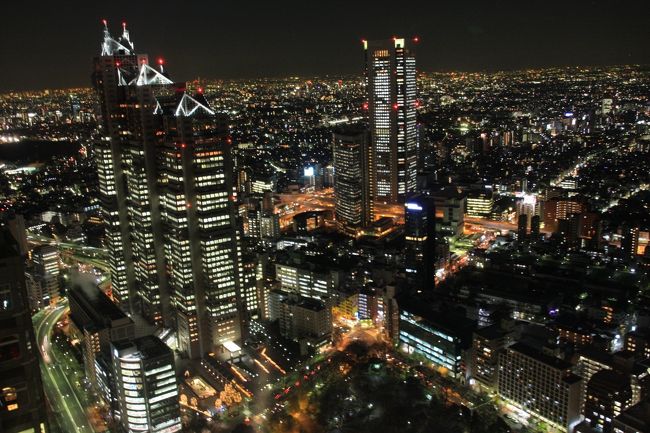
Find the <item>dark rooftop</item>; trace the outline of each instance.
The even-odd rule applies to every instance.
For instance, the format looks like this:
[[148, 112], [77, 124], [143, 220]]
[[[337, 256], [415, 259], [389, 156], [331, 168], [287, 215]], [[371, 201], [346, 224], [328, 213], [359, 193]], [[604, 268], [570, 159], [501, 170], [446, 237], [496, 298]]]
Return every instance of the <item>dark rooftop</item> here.
[[498, 324], [492, 325], [477, 329], [475, 332], [478, 335], [489, 340], [497, 339], [503, 337], [507, 332], [502, 329]]
[[17, 242], [7, 227], [2, 227], [0, 235], [0, 258], [6, 258], [19, 256], [18, 247]]
[[614, 427], [619, 423], [633, 428], [640, 432], [646, 432], [650, 431], [650, 402], [646, 400], [639, 403], [625, 410], [614, 419]]
[[630, 387], [630, 382], [629, 377], [616, 371], [607, 369], [599, 371], [592, 376], [588, 384], [589, 387], [596, 387], [600, 389], [617, 390], [622, 390]]
[[80, 285], [76, 285], [69, 291], [68, 296], [74, 299], [80, 305], [96, 324], [101, 323], [106, 324], [107, 320], [112, 321], [123, 319], [128, 317], [116, 304], [111, 301], [109, 297], [96, 286], [90, 287]]
[[567, 370], [573, 366], [568, 362], [559, 358], [547, 355], [525, 344], [521, 343], [516, 343], [508, 347], [509, 350], [513, 350], [526, 356], [532, 358], [553, 368], [561, 370]]

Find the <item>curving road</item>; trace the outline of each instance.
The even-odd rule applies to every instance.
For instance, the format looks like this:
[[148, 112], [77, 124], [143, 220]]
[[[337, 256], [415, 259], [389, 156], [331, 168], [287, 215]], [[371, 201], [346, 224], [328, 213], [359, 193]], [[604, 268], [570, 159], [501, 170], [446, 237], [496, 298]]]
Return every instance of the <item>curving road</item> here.
[[45, 394], [61, 426], [66, 433], [95, 433], [87, 418], [85, 409], [79, 398], [77, 392], [83, 392], [79, 385], [74, 386], [75, 380], [70, 378], [74, 372], [74, 361], [59, 352], [57, 348], [53, 348], [50, 340], [54, 326], [68, 310], [67, 301], [63, 300], [56, 308], [49, 308], [34, 315], [33, 320], [37, 343], [41, 353], [41, 369]]

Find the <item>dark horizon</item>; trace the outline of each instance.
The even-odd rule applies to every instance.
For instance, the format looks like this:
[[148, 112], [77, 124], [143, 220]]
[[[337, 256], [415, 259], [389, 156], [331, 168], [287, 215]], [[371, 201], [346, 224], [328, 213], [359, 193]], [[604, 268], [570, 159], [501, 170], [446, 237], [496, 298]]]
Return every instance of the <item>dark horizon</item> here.
[[103, 4], [88, 4], [73, 0], [64, 6], [48, 2], [38, 5], [12, 2], [4, 5], [5, 22], [0, 31], [0, 57], [5, 63], [0, 84], [0, 92], [54, 88], [89, 87], [92, 58], [99, 54], [103, 18], [107, 19], [113, 36], [119, 34], [122, 20], [126, 21], [137, 51], [147, 53], [151, 58], [164, 57], [172, 79], [183, 81], [201, 77], [213, 79], [234, 79], [278, 78], [292, 76], [361, 75], [363, 64], [362, 38], [380, 39], [398, 35], [406, 37], [418, 36], [418, 70], [425, 72], [491, 72], [578, 66], [646, 65], [650, 63], [650, 29], [644, 21], [650, 11], [650, 5], [643, 1], [621, 0], [615, 9], [600, 1], [580, 0], [567, 4], [555, 0], [522, 4], [509, 0], [465, 1], [460, 4], [396, 4], [362, 1], [349, 4], [339, 1], [330, 2], [327, 8], [317, 9], [292, 0], [281, 5], [264, 3], [248, 5], [231, 1], [203, 5], [193, 0], [182, 3], [167, 0], [135, 3], [118, 0]]

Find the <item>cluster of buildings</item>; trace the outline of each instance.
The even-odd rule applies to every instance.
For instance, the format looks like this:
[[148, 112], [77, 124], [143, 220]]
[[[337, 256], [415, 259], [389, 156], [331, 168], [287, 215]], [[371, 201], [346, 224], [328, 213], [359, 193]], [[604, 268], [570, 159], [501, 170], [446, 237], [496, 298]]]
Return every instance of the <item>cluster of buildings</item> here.
[[[84, 175], [76, 175], [72, 193], [77, 199], [96, 189], [96, 198], [75, 201], [74, 208], [31, 209], [30, 231], [66, 228], [61, 238], [71, 244], [102, 242], [111, 285], [77, 284], [68, 287], [71, 339], [78, 341], [87, 379], [122, 431], [180, 432], [184, 408], [214, 415], [257, 395], [269, 383], [341, 336], [336, 331], [355, 324], [374, 327], [398, 348], [447, 376], [499, 398], [514, 423], [541, 423], [557, 431], [592, 433], [647, 432], [649, 395], [650, 311], [643, 289], [650, 260], [648, 228], [641, 215], [644, 201], [620, 190], [611, 179], [620, 178], [647, 190], [646, 176], [634, 161], [649, 152], [647, 97], [610, 98], [600, 70], [558, 81], [559, 71], [484, 75], [416, 76], [415, 37], [363, 42], [365, 80], [278, 80], [266, 87], [261, 82], [174, 82], [163, 63], [136, 52], [125, 24], [118, 38], [105, 27], [101, 54], [94, 59], [93, 84], [101, 111], [89, 117], [76, 101], [58, 122], [87, 125], [97, 120], [98, 138], [88, 150], [95, 162], [96, 185], [89, 186]], [[20, 217], [7, 220], [19, 243], [6, 247], [8, 288], [0, 293], [0, 320], [8, 320], [0, 344], [0, 380], [0, 430], [39, 431], [44, 412], [40, 396], [22, 403], [26, 388], [40, 389], [34, 335], [15, 332], [35, 312], [57, 304], [61, 286], [59, 246], [43, 244], [29, 251]], [[615, 71], [623, 95], [637, 95], [637, 70]], [[46, 181], [52, 174], [50, 166], [38, 173], [9, 173], [10, 179]], [[43, 120], [29, 114], [0, 116], [0, 125]], [[599, 103], [578, 95], [594, 81]], [[5, 375], [6, 358], [23, 364]], [[15, 210], [28, 206], [12, 198], [4, 204]], [[635, 136], [615, 157], [622, 136]], [[620, 215], [634, 204], [633, 219]], [[58, 192], [45, 188], [44, 201]], [[607, 179], [592, 180], [600, 169]]]

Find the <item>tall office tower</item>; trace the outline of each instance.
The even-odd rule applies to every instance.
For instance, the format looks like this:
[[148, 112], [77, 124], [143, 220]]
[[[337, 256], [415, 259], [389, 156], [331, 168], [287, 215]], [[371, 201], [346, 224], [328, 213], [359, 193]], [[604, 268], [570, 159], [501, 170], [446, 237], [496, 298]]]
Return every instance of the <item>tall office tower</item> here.
[[539, 215], [536, 215], [531, 218], [531, 238], [532, 236], [535, 240], [539, 239], [540, 231], [540, 221], [541, 219]]
[[392, 40], [376, 41], [363, 41], [365, 53], [365, 69], [371, 137], [374, 159], [375, 198], [383, 201], [396, 202], [405, 199], [407, 193], [414, 191], [416, 187], [417, 156], [418, 146], [416, 124], [417, 93], [416, 84], [416, 61], [413, 52], [408, 48], [406, 38], [393, 38]]
[[435, 225], [436, 215], [434, 203], [434, 199], [422, 194], [416, 194], [409, 197], [405, 204], [405, 265], [407, 278], [417, 290], [433, 290], [435, 286], [435, 238], [436, 230]]
[[262, 239], [275, 239], [279, 237], [281, 233], [280, 224], [280, 214], [271, 213], [260, 216], [260, 235]]
[[25, 224], [25, 220], [23, 215], [4, 212], [6, 220], [7, 227], [8, 227], [12, 235], [16, 240], [18, 244], [19, 248], [19, 252], [21, 256], [27, 255], [29, 249], [27, 241]]
[[27, 268], [25, 275], [31, 311], [36, 311], [58, 302], [59, 294], [59, 253], [57, 247], [52, 245], [41, 245], [34, 248], [31, 253], [32, 265]]
[[354, 237], [361, 235], [361, 229], [370, 225], [374, 219], [373, 192], [373, 180], [370, 167], [372, 166], [372, 155], [368, 131], [360, 125], [342, 128], [333, 133], [334, 183], [335, 203], [335, 213], [337, 229], [344, 234]]
[[230, 147], [226, 120], [214, 113], [201, 93], [189, 94], [185, 83], [175, 83], [164, 74], [162, 60], [157, 70], [149, 65], [147, 56], [135, 54], [125, 27], [123, 35], [116, 41], [105, 28], [102, 55], [95, 59], [95, 86], [100, 96], [103, 125], [107, 137], [98, 147], [98, 166], [102, 204], [106, 225], [106, 242], [109, 252], [113, 290], [118, 302], [134, 311], [140, 310], [151, 323], [175, 324], [180, 348], [194, 358], [212, 350], [214, 345], [240, 339], [241, 325], [238, 313], [240, 263], [232, 194], [232, 172]]
[[42, 245], [35, 248], [32, 253], [32, 259], [36, 272], [43, 274], [50, 274], [56, 276], [58, 276], [60, 272], [59, 267], [59, 253], [57, 247], [52, 245]]
[[47, 431], [46, 407], [39, 366], [38, 346], [35, 339], [25, 285], [24, 266], [24, 258], [19, 252], [19, 245], [4, 226], [0, 231], [0, 324], [0, 397], [0, 431], [4, 433], [32, 432], [41, 433]]
[[527, 229], [528, 217], [526, 214], [522, 214], [518, 216], [517, 235], [517, 240], [519, 241], [523, 241], [526, 239], [527, 233]]
[[484, 190], [478, 190], [470, 191], [466, 198], [466, 204], [467, 208], [466, 212], [467, 216], [477, 218], [490, 218], [494, 204], [494, 196], [491, 190], [482, 189]]
[[273, 193], [270, 191], [266, 191], [263, 193], [262, 204], [262, 213], [267, 214], [274, 214], [275, 212]]
[[180, 415], [179, 392], [175, 369], [173, 352], [161, 341], [157, 337], [147, 336], [130, 341], [113, 343], [111, 352], [116, 384], [117, 396], [121, 423], [126, 432], [147, 432], [170, 433], [180, 431], [182, 427]]
[[463, 233], [464, 227], [464, 222], [466, 203], [466, 196], [460, 190], [453, 186], [449, 186], [439, 190], [433, 190], [430, 194], [433, 198], [435, 202], [435, 207], [437, 211], [437, 223], [436, 231], [440, 237], [450, 237], [459, 236]]
[[214, 114], [202, 94], [191, 96], [184, 93], [179, 102], [178, 96], [159, 100], [164, 124], [167, 128], [166, 139], [161, 154], [161, 202], [167, 263], [169, 270], [169, 285], [172, 289], [175, 308], [179, 347], [194, 359], [212, 350], [213, 346], [240, 339], [242, 334], [239, 278], [242, 273], [233, 202], [231, 196], [233, 190], [231, 160], [225, 119]]
[[132, 310], [135, 291], [135, 283], [133, 257], [131, 245], [129, 219], [127, 212], [127, 181], [123, 169], [130, 130], [125, 107], [129, 98], [129, 86], [136, 85], [140, 67], [144, 70], [148, 63], [147, 55], [135, 55], [134, 46], [124, 25], [122, 37], [113, 39], [104, 21], [104, 38], [101, 47], [101, 55], [94, 59], [93, 84], [99, 96], [102, 134], [102, 139], [94, 145], [94, 149], [98, 172], [99, 196], [102, 214], [105, 225], [105, 246], [108, 252], [112, 291], [115, 301], [127, 310]]

